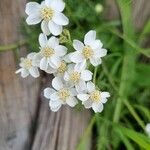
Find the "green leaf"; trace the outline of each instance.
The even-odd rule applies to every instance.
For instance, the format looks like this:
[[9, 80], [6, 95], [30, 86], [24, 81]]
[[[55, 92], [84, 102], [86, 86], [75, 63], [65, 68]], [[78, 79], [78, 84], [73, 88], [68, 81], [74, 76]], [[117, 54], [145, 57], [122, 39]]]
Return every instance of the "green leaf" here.
[[135, 84], [139, 84], [137, 85], [142, 86], [150, 87], [150, 79], [149, 81], [150, 73], [150, 68], [149, 64], [147, 64], [141, 63], [137, 65], [136, 68], [135, 80]]
[[142, 134], [127, 128], [123, 127], [119, 127], [120, 130], [123, 134], [136, 143], [141, 147], [147, 150], [150, 150], [150, 142], [149, 138]]

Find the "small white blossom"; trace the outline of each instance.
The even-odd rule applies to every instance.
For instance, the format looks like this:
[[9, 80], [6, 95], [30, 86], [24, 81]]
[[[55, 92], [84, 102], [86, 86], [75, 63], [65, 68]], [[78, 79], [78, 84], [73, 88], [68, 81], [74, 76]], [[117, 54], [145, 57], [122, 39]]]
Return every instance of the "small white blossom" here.
[[21, 76], [24, 78], [28, 76], [30, 73], [31, 75], [32, 76], [36, 78], [39, 77], [40, 74], [39, 73], [37, 66], [34, 65], [34, 63], [33, 59], [36, 54], [37, 53], [31, 53], [29, 54], [28, 54], [26, 58], [21, 58], [20, 61], [21, 59], [21, 63], [19, 64], [21, 68], [15, 72], [17, 73], [21, 73]]
[[77, 95], [78, 99], [82, 101], [82, 103], [85, 107], [85, 108], [89, 109], [87, 108], [91, 108], [93, 109], [95, 113], [100, 112], [102, 112], [103, 108], [103, 104], [107, 102], [107, 98], [111, 96], [110, 95], [108, 92], [102, 92], [96, 89], [94, 83], [90, 82], [88, 82], [86, 86], [86, 89], [81, 93]]
[[73, 46], [76, 51], [71, 54], [70, 57], [71, 61], [75, 63], [79, 63], [87, 60], [90, 60], [90, 62], [93, 66], [97, 66], [97, 65], [101, 64], [102, 60], [101, 61], [101, 57], [103, 57], [107, 54], [107, 50], [101, 47], [104, 45], [100, 42], [102, 41], [96, 39], [96, 31], [90, 30], [92, 31], [90, 31], [85, 35], [84, 40], [84, 44], [78, 40], [74, 40], [73, 42]]
[[36, 2], [31, 2], [27, 3], [25, 12], [28, 16], [26, 20], [27, 24], [32, 25], [33, 25], [37, 24], [41, 22], [41, 28], [44, 34], [49, 35], [51, 33], [56, 36], [61, 34], [63, 29], [63, 26], [67, 25], [69, 22], [68, 18], [62, 13], [65, 7], [65, 3], [61, 0], [46, 0], [39, 4]]
[[65, 73], [64, 76], [64, 80], [70, 84], [71, 86], [75, 86], [75, 87], [78, 92], [82, 91], [82, 89], [84, 89], [86, 85], [85, 81], [90, 81], [92, 78], [93, 73], [90, 71], [86, 69], [86, 63], [84, 62], [85, 63], [73, 64], [68, 65], [68, 69]]
[[64, 84], [61, 78], [57, 77], [56, 77], [52, 80], [52, 84], [53, 88], [46, 88], [44, 91], [44, 96], [48, 99], [50, 99], [49, 104], [51, 110], [55, 112], [59, 110], [61, 106], [66, 104], [70, 106], [70, 107], [74, 107], [78, 102], [75, 96], [77, 95], [77, 93], [75, 89], [76, 88], [72, 88], [68, 87], [65, 83]]
[[41, 48], [40, 46], [40, 51], [37, 55], [36, 54], [34, 58], [42, 71], [43, 69], [44, 71], [53, 73], [54, 70], [50, 69], [52, 68], [56, 69], [60, 67], [62, 58], [60, 57], [63, 57], [67, 52], [67, 48], [65, 46], [59, 45], [59, 40], [55, 37], [53, 36], [48, 40], [46, 35], [45, 35], [41, 33], [39, 36], [39, 41]]
[[148, 123], [145, 128], [145, 130], [148, 136], [150, 137], [150, 123]]

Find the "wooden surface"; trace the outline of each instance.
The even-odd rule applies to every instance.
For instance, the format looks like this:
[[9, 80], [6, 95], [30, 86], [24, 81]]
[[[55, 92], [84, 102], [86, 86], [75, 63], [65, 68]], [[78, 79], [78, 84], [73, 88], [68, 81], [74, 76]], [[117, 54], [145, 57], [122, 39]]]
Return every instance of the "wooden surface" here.
[[[48, 102], [43, 98], [43, 94], [42, 92], [43, 88], [50, 85], [50, 81], [46, 82], [52, 77], [45, 77], [37, 79], [34, 79], [30, 77], [26, 79], [22, 79], [19, 75], [15, 75], [15, 71], [18, 65], [15, 60], [15, 56], [12, 51], [8, 51], [0, 53], [0, 150], [75, 150], [76, 146], [80, 139], [89, 121], [90, 115], [89, 111], [78, 112], [66, 107], [62, 109], [57, 113], [53, 113], [49, 110], [48, 106]], [[0, 0], [0, 45], [7, 45], [13, 43], [22, 39], [20, 32], [20, 19], [24, 14], [25, 0]], [[150, 0], [134, 0], [133, 18], [135, 23], [138, 28], [141, 28], [147, 19], [150, 15]], [[107, 0], [107, 15], [110, 19], [118, 17], [118, 12], [115, 5], [112, 0]], [[20, 55], [24, 55], [27, 51], [22, 46]], [[86, 150], [91, 149], [88, 144]]]
[[[88, 123], [90, 114], [86, 111], [82, 112], [73, 111], [69, 108], [65, 108], [61, 109], [58, 113], [53, 113], [49, 110], [48, 103], [43, 97], [42, 88], [46, 86], [45, 81], [52, 77], [45, 78], [35, 79], [30, 77], [26, 79], [22, 79], [20, 76], [15, 74], [16, 67], [18, 66], [18, 62], [15, 61], [15, 56], [12, 51], [9, 51], [0, 53], [0, 150], [31, 150], [29, 149], [38, 150], [74, 150], [76, 146], [79, 142], [80, 138], [84, 131]], [[0, 45], [7, 45], [18, 41], [23, 38], [20, 33], [20, 19], [24, 14], [25, 0], [0, 0]], [[20, 48], [21, 54], [25, 55], [25, 48]]]

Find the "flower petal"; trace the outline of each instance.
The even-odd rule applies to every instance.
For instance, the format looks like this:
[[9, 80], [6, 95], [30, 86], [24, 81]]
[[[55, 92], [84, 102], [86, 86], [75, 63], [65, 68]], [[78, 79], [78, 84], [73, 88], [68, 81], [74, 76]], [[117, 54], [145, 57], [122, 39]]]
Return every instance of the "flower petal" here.
[[74, 49], [78, 51], [82, 51], [84, 47], [84, 45], [81, 41], [77, 40], [73, 40], [73, 45]]
[[96, 31], [92, 30], [90, 31], [85, 35], [84, 39], [84, 43], [87, 45], [88, 45], [94, 41], [95, 41], [96, 37]]
[[52, 108], [56, 108], [61, 105], [61, 104], [60, 100], [54, 100], [56, 101], [50, 100], [49, 102], [49, 106]]
[[21, 75], [24, 79], [25, 78], [29, 75], [29, 71], [26, 69], [22, 68]]
[[107, 50], [105, 49], [98, 49], [94, 50], [94, 57], [97, 58], [103, 57], [107, 55]]
[[81, 80], [75, 85], [75, 86], [78, 93], [82, 93], [81, 92], [86, 90], [86, 85], [85, 81]]
[[90, 58], [90, 61], [92, 65], [96, 67], [97, 66], [101, 64], [102, 62], [101, 58]]
[[45, 34], [41, 33], [39, 36], [39, 42], [41, 47], [46, 47], [47, 43], [47, 36]]
[[88, 109], [92, 107], [92, 102], [93, 104], [92, 100], [89, 99], [85, 101], [84, 100], [83, 104], [86, 109]]
[[94, 103], [93, 102], [92, 107], [95, 113], [100, 112], [102, 112], [103, 108], [103, 104], [101, 103]]
[[74, 71], [81, 72], [86, 68], [86, 60], [82, 61], [84, 62], [78, 63], [74, 66]]
[[58, 38], [57, 38], [53, 36], [48, 40], [48, 45], [49, 47], [54, 49], [55, 47], [59, 45], [59, 41]]
[[[53, 0], [50, 5], [55, 11], [62, 12], [64, 9], [65, 8], [65, 3], [62, 0]], [[48, 1], [48, 0], [47, 0]], [[49, 1], [50, 1], [50, 0]]]
[[56, 77], [52, 80], [52, 86], [57, 90], [59, 90], [63, 88], [63, 83], [61, 79], [62, 78]]
[[57, 112], [61, 107], [61, 103], [58, 107], [50, 107], [50, 108], [53, 112]]
[[70, 60], [75, 63], [79, 63], [84, 61], [85, 60], [82, 54], [78, 51], [74, 52], [70, 55]]
[[53, 101], [58, 101], [59, 98], [58, 93], [59, 92], [54, 92], [54, 93], [50, 95], [50, 100]]
[[64, 46], [60, 45], [55, 47], [55, 52], [57, 56], [64, 56], [67, 52], [67, 48]]
[[35, 13], [27, 17], [26, 21], [28, 25], [34, 25], [40, 23], [42, 19], [39, 13]]
[[93, 73], [91, 71], [87, 70], [83, 70], [81, 73], [81, 78], [85, 81], [90, 81], [92, 78]]
[[27, 56], [28, 59], [33, 59], [34, 57], [37, 53], [33, 52], [31, 54], [30, 52]]
[[[50, 59], [53, 64], [58, 68], [60, 66], [61, 62], [61, 60], [58, 56], [54, 55], [53, 56], [52, 55]], [[53, 66], [52, 65], [52, 67], [53, 67]]]
[[52, 1], [55, 1], [53, 0], [45, 0], [45, 5], [49, 7], [51, 6]]
[[71, 94], [71, 96], [76, 96], [77, 94], [77, 92], [75, 88], [69, 88], [69, 90]]
[[68, 24], [69, 23], [69, 19], [62, 13], [59, 12], [55, 13], [55, 14], [52, 19], [57, 25], [63, 25], [63, 26]]
[[48, 62], [47, 57], [46, 59], [45, 57], [41, 59], [40, 64], [40, 69], [43, 70], [47, 70], [48, 64]]
[[63, 30], [61, 25], [58, 25], [52, 21], [51, 20], [48, 24], [49, 29], [52, 34], [56, 36], [60, 35], [62, 33], [62, 29]]
[[39, 77], [40, 75], [37, 67], [32, 67], [29, 69], [29, 73], [35, 78]]
[[78, 102], [76, 98], [74, 97], [69, 97], [66, 101], [66, 102], [70, 107], [74, 107]]
[[26, 14], [28, 14], [29, 15], [34, 13], [32, 12], [37, 13], [38, 13], [40, 9], [40, 4], [39, 4], [36, 2], [30, 2], [26, 4], [26, 6], [25, 10]]
[[48, 99], [50, 99], [51, 93], [52, 95], [55, 91], [55, 90], [51, 88], [48, 88], [44, 89], [44, 96]]
[[50, 36], [50, 31], [48, 27], [48, 22], [44, 20], [43, 20], [41, 24], [41, 28], [43, 33], [48, 36], [49, 34]]
[[91, 82], [87, 82], [87, 89], [89, 93], [93, 92], [95, 89], [95, 84], [94, 83], [90, 81]]
[[88, 94], [79, 94], [78, 93], [77, 98], [82, 101], [87, 101], [89, 99], [90, 95]]
[[103, 45], [101, 41], [99, 40], [94, 40], [96, 41], [92, 41], [90, 44], [91, 48], [93, 49], [97, 49], [100, 48], [98, 49], [102, 48]]

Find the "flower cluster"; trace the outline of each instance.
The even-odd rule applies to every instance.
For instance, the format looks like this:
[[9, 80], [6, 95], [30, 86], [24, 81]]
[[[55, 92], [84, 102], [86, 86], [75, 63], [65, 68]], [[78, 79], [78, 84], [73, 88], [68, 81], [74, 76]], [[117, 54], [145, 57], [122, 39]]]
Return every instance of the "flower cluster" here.
[[[76, 106], [79, 99], [86, 109], [92, 108], [96, 113], [103, 111], [103, 104], [107, 102], [108, 97], [110, 97], [110, 93], [100, 91], [92, 81], [93, 74], [88, 67], [91, 63], [95, 67], [102, 63], [102, 58], [107, 54], [107, 50], [103, 48], [103, 45], [100, 40], [96, 39], [96, 31], [92, 30], [87, 33], [84, 38], [84, 42], [77, 40], [73, 40], [72, 44], [75, 51], [70, 53], [68, 53], [67, 47], [60, 44], [60, 39], [55, 36], [61, 35], [63, 30], [63, 26], [67, 25], [69, 22], [68, 18], [62, 13], [65, 7], [65, 3], [61, 0], [45, 0], [40, 4], [33, 2], [29, 2], [26, 6], [26, 12], [28, 16], [26, 21], [28, 25], [33, 25], [37, 24], [41, 22], [41, 28], [43, 32], [39, 36], [39, 52], [35, 53], [31, 53], [27, 55], [27, 58], [21, 58], [20, 69], [15, 72], [20, 73], [23, 78], [27, 77], [29, 74], [35, 78], [39, 77], [39, 69], [44, 71], [49, 74], [53, 74], [52, 87], [44, 88], [44, 95], [49, 101], [49, 105], [51, 110], [55, 112], [59, 110], [61, 106], [66, 104], [72, 107]], [[51, 32], [52, 36], [48, 37]]]

